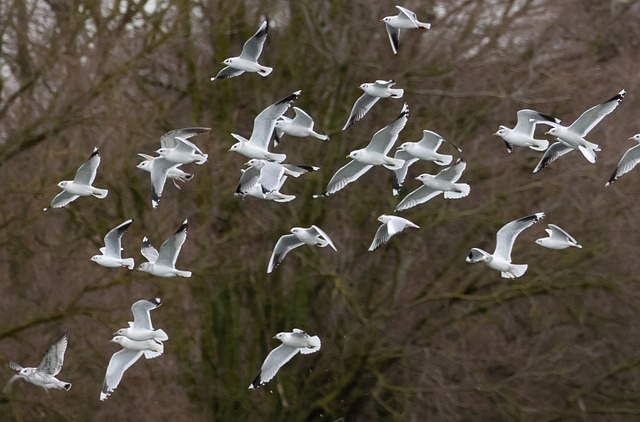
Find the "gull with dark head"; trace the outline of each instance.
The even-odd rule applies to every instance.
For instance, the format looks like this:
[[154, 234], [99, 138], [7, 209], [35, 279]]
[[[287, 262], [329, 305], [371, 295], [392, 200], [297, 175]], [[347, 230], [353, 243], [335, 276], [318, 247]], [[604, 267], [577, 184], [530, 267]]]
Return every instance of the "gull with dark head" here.
[[506, 145], [508, 152], [511, 153], [514, 146], [519, 146], [526, 147], [538, 151], [545, 151], [549, 145], [549, 141], [542, 139], [535, 139], [534, 135], [536, 124], [543, 124], [552, 125], [560, 123], [560, 119], [528, 109], [524, 109], [517, 112], [517, 121], [516, 126], [512, 129], [501, 125], [498, 130], [494, 135], [502, 138]]
[[291, 106], [292, 102], [298, 98], [301, 92], [299, 90], [264, 109], [254, 120], [253, 130], [248, 140], [240, 135], [233, 133], [231, 134], [238, 142], [232, 146], [229, 150], [244, 155], [245, 157], [272, 161], [281, 162], [286, 159], [286, 155], [282, 154], [272, 153], [268, 151], [269, 144], [273, 135], [276, 122], [287, 110]]
[[262, 385], [268, 382], [277, 374], [278, 370], [294, 356], [299, 353], [304, 354], [310, 354], [319, 351], [321, 347], [321, 342], [318, 336], [310, 336], [302, 330], [294, 328], [292, 332], [281, 332], [272, 338], [280, 340], [282, 344], [270, 352], [262, 365], [259, 373], [249, 386], [249, 389], [253, 389]]
[[211, 82], [217, 79], [226, 79], [238, 76], [245, 72], [257, 73], [262, 76], [265, 77], [271, 73], [273, 68], [261, 65], [257, 61], [263, 49], [264, 44], [266, 40], [268, 28], [268, 22], [264, 21], [256, 33], [245, 42], [240, 56], [228, 58], [223, 61], [226, 66], [216, 76], [211, 78]]
[[6, 393], [12, 383], [18, 379], [22, 379], [35, 385], [44, 388], [47, 394], [49, 389], [59, 389], [67, 391], [71, 388], [72, 384], [67, 382], [61, 381], [56, 378], [63, 366], [65, 352], [67, 348], [68, 342], [67, 334], [65, 333], [48, 348], [41, 361], [38, 367], [23, 367], [16, 363], [11, 361], [9, 365], [11, 369], [18, 371], [18, 374], [14, 375], [8, 382], [3, 391]]
[[392, 236], [403, 231], [407, 227], [419, 229], [419, 226], [406, 219], [401, 217], [383, 214], [377, 218], [383, 224], [379, 227], [371, 244], [368, 250], [372, 251], [381, 246], [387, 243]]
[[134, 220], [130, 219], [123, 223], [108, 232], [104, 239], [105, 246], [99, 249], [101, 253], [100, 255], [95, 255], [90, 259], [100, 265], [111, 268], [116, 268], [125, 267], [130, 269], [130, 270], [134, 268], [134, 258], [121, 258], [122, 245], [121, 240], [124, 234]]
[[555, 136], [558, 140], [547, 149], [540, 161], [532, 172], [536, 173], [560, 157], [574, 150], [579, 150], [590, 163], [596, 163], [596, 156], [595, 152], [600, 151], [599, 146], [588, 141], [584, 138], [602, 119], [615, 110], [624, 98], [626, 91], [622, 89], [620, 92], [608, 100], [591, 108], [586, 111], [568, 127], [563, 126], [549, 122], [552, 127], [547, 134]]
[[159, 252], [152, 246], [146, 237], [143, 238], [141, 249], [141, 253], [148, 261], [140, 265], [138, 270], [160, 277], [169, 278], [178, 276], [183, 277], [191, 277], [192, 273], [188, 271], [179, 270], [175, 268], [176, 261], [182, 246], [187, 239], [188, 220], [185, 219], [183, 223], [178, 229], [175, 234], [168, 238], [162, 245]]
[[404, 160], [394, 158], [387, 156], [397, 139], [401, 130], [405, 127], [408, 119], [409, 111], [407, 104], [404, 104], [400, 114], [393, 122], [376, 132], [369, 143], [365, 148], [357, 150], [351, 152], [347, 157], [353, 160], [338, 170], [330, 180], [327, 186], [325, 194], [316, 196], [327, 196], [335, 193], [344, 188], [346, 185], [355, 181], [375, 165], [380, 165], [392, 170], [397, 170], [403, 167]]
[[357, 99], [352, 108], [349, 117], [347, 121], [342, 129], [343, 131], [350, 127], [355, 123], [363, 118], [377, 101], [381, 98], [401, 98], [404, 93], [404, 89], [394, 89], [390, 88], [397, 83], [393, 80], [377, 80], [373, 83], [364, 83], [359, 86], [365, 93]]
[[312, 246], [323, 247], [330, 246], [335, 252], [337, 250], [332, 241], [326, 233], [317, 226], [313, 225], [308, 228], [295, 227], [291, 229], [291, 234], [281, 236], [275, 246], [269, 261], [267, 273], [271, 273], [282, 261], [288, 252], [298, 247], [306, 244]]
[[430, 29], [431, 24], [418, 21], [417, 17], [415, 13], [403, 7], [395, 5], [399, 12], [397, 16], [388, 16], [381, 19], [381, 22], [384, 22], [391, 46], [394, 54], [397, 54], [401, 29], [419, 29], [423, 30]]
[[100, 199], [104, 199], [108, 193], [108, 189], [101, 189], [93, 187], [92, 184], [94, 182], [101, 159], [99, 150], [96, 146], [88, 160], [79, 167], [73, 180], [69, 181], [61, 181], [56, 185], [64, 190], [51, 201], [50, 207], [44, 208], [45, 212], [49, 208], [59, 208], [64, 207], [78, 198], [82, 196], [88, 196], [92, 195]]
[[483, 262], [490, 268], [501, 272], [501, 277], [513, 279], [520, 277], [527, 271], [528, 264], [512, 264], [511, 259], [511, 254], [513, 246], [518, 235], [527, 228], [531, 226], [544, 218], [544, 213], [537, 213], [532, 215], [515, 220], [502, 227], [497, 233], [495, 251], [491, 254], [479, 248], [472, 248], [465, 262], [472, 263]]

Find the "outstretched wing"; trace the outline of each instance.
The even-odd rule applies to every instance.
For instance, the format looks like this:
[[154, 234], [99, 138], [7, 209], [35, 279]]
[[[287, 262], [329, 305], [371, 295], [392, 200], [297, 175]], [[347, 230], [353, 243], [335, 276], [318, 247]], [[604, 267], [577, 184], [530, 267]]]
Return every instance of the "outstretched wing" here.
[[131, 218], [108, 232], [104, 239], [105, 246], [105, 250], [104, 254], [107, 255], [119, 258], [121, 258], [121, 238], [132, 223], [133, 221]]
[[511, 263], [511, 252], [515, 241], [517, 237], [521, 232], [544, 218], [544, 213], [535, 213], [537, 214], [530, 215], [511, 222], [502, 227], [497, 233], [496, 238], [496, 247], [493, 255], [501, 257]]
[[270, 259], [268, 266], [267, 273], [271, 273], [282, 261], [286, 255], [289, 251], [305, 244], [299, 240], [293, 234], [281, 236], [275, 246]]
[[103, 401], [107, 399], [112, 392], [116, 389], [120, 382], [125, 371], [139, 359], [143, 355], [143, 350], [123, 349], [112, 355], [107, 368], [100, 395], [100, 400]]
[[168, 238], [161, 246], [156, 263], [160, 265], [165, 265], [174, 268], [178, 256], [182, 246], [186, 240], [188, 228], [188, 220], [185, 219], [181, 226], [178, 229], [175, 234]]
[[405, 127], [408, 120], [409, 110], [408, 105], [405, 103], [398, 117], [393, 122], [376, 132], [365, 149], [386, 155], [390, 151], [397, 139], [401, 130]]
[[146, 300], [146, 299], [136, 301], [131, 307], [131, 310], [134, 317], [134, 321], [131, 327], [136, 328], [140, 328], [144, 329], [153, 330], [153, 327], [150, 316], [150, 311], [157, 308], [162, 305], [160, 298], [154, 298]]
[[68, 343], [67, 333], [66, 332], [49, 347], [44, 356], [37, 369], [48, 374], [55, 376], [59, 373], [63, 366], [64, 356]]
[[250, 137], [249, 142], [259, 146], [264, 149], [268, 149], [269, 143], [275, 127], [276, 120], [282, 116], [288, 109], [291, 106], [292, 102], [298, 98], [301, 92], [300, 90], [299, 90], [269, 106], [256, 116], [251, 136]]
[[96, 177], [97, 169], [101, 161], [99, 149], [96, 146], [93, 151], [88, 160], [79, 167], [77, 171], [74, 179], [74, 183], [84, 184], [91, 185]]
[[394, 54], [397, 54], [398, 50], [399, 39], [400, 33], [400, 29], [394, 27], [389, 25], [390, 24], [385, 23], [385, 26], [391, 46]]
[[242, 70], [228, 66], [226, 66], [216, 74], [216, 76], [211, 78], [211, 82], [217, 79], [227, 79], [231, 78], [236, 77], [244, 73], [244, 70]]
[[623, 175], [631, 171], [640, 161], [640, 145], [636, 145], [625, 152], [616, 167], [612, 175], [608, 181], [605, 186], [606, 186], [614, 182]]
[[583, 137], [587, 135], [602, 119], [613, 111], [620, 103], [626, 93], [625, 89], [620, 91], [620, 92], [608, 100], [587, 110], [574, 122], [568, 128]]
[[241, 53], [239, 57], [246, 60], [257, 61], [263, 49], [264, 44], [266, 40], [268, 29], [268, 21], [264, 21], [256, 33], [250, 38], [246, 41], [244, 45]]
[[277, 373], [280, 368], [299, 352], [299, 348], [289, 346], [282, 344], [270, 352], [262, 365], [259, 373], [249, 387], [249, 389], [253, 389], [270, 381]]
[[364, 117], [371, 108], [381, 97], [373, 96], [365, 93], [357, 99], [353, 106], [347, 121], [342, 129], [343, 131], [345, 130]]
[[321, 229], [317, 226], [312, 224], [311, 228], [316, 231], [316, 236], [319, 236], [325, 240], [334, 251], [338, 251], [337, 250], [335, 246], [330, 237]]
[[158, 258], [158, 252], [150, 243], [147, 237], [144, 237], [141, 246], [141, 254], [151, 263], [155, 263]]
[[429, 200], [442, 193], [443, 191], [439, 190], [435, 190], [424, 185], [417, 189], [407, 195], [396, 207], [394, 211], [400, 211], [405, 210], [426, 202]]
[[553, 144], [546, 150], [541, 159], [534, 169], [532, 173], [537, 173], [542, 169], [562, 156], [568, 153], [574, 149], [567, 146], [561, 142], [558, 141]]
[[326, 189], [325, 195], [330, 195], [344, 188], [348, 184], [356, 180], [370, 169], [373, 165], [365, 164], [352, 160], [336, 172], [329, 182]]

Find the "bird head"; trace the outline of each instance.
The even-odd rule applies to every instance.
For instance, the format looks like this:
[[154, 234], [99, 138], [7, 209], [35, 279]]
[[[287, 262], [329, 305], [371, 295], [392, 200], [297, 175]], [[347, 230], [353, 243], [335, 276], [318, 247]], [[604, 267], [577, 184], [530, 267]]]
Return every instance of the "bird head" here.
[[113, 333], [114, 336], [122, 336], [126, 335], [126, 329], [120, 329]]

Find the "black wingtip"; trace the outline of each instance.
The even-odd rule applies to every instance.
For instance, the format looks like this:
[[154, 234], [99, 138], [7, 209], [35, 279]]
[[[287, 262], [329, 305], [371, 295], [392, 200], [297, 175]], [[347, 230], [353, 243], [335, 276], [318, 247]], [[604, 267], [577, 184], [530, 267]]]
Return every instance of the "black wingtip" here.
[[161, 306], [162, 304], [161, 299], [159, 298], [153, 298], [151, 299], [147, 299], [147, 301], [153, 304], [157, 307]]
[[539, 113], [538, 111], [538, 115], [544, 120], [556, 123], [560, 123], [561, 120], [555, 117], [543, 113]]
[[180, 226], [176, 232], [176, 234], [180, 233], [183, 231], [185, 231], [185, 233], [188, 229], [188, 219], [185, 219], [181, 226]]
[[261, 374], [260, 372], [252, 382], [249, 387], [249, 389], [253, 389], [261, 386], [262, 385], [261, 380]]
[[93, 149], [91, 156], [90, 154], [89, 160], [95, 156], [100, 156], [100, 151], [98, 147], [94, 147], [94, 151]]
[[299, 91], [296, 91], [290, 95], [278, 101], [276, 104], [281, 104], [290, 103], [297, 99], [300, 95], [301, 94], [301, 90], [297, 90]]
[[605, 102], [605, 103], [614, 101], [621, 102], [623, 99], [626, 93], [626, 92], [624, 89], [610, 99], [606, 101]]

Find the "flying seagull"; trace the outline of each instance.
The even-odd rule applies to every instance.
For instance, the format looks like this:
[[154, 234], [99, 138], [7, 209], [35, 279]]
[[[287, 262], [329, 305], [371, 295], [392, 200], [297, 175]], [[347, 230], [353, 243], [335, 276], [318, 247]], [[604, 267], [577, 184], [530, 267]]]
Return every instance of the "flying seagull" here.
[[282, 261], [289, 251], [305, 244], [313, 246], [323, 247], [330, 246], [335, 252], [337, 250], [332, 241], [326, 233], [317, 226], [313, 225], [308, 228], [295, 227], [291, 229], [291, 234], [281, 236], [275, 246], [269, 261], [267, 273], [271, 273]]
[[549, 237], [537, 239], [535, 242], [541, 246], [551, 249], [556, 249], [560, 250], [565, 249], [570, 247], [583, 248], [577, 242], [574, 238], [565, 231], [559, 227], [553, 224], [548, 224], [548, 228], [544, 230], [548, 233]]
[[275, 123], [275, 129], [274, 133], [275, 137], [274, 142], [274, 147], [278, 145], [282, 138], [286, 134], [296, 137], [308, 137], [310, 136], [323, 141], [329, 140], [329, 136], [314, 131], [314, 122], [310, 115], [303, 110], [297, 107], [293, 107], [296, 116], [292, 119], [283, 115]]
[[401, 217], [383, 214], [377, 218], [383, 224], [379, 227], [371, 244], [368, 250], [372, 251], [381, 246], [387, 243], [392, 236], [403, 231], [407, 227], [419, 229], [419, 226], [406, 219]]
[[506, 145], [508, 152], [511, 153], [514, 145], [525, 147], [538, 151], [544, 151], [549, 147], [549, 142], [545, 139], [535, 139], [534, 135], [536, 124], [545, 124], [549, 125], [561, 123], [559, 119], [530, 109], [524, 109], [517, 112], [517, 121], [516, 126], [512, 129], [501, 125], [498, 130], [494, 135], [502, 138]]
[[265, 77], [271, 73], [273, 69], [270, 67], [260, 65], [257, 61], [262, 51], [267, 36], [268, 26], [268, 22], [264, 21], [256, 33], [245, 42], [240, 56], [228, 58], [223, 61], [226, 66], [214, 77], [211, 78], [211, 82], [217, 79], [226, 79], [238, 76], [245, 72], [253, 72]]
[[105, 246], [99, 249], [101, 253], [100, 255], [95, 255], [90, 259], [100, 265], [111, 268], [128, 267], [130, 270], [134, 268], [134, 258], [127, 258], [123, 259], [121, 256], [122, 247], [121, 240], [124, 234], [134, 220], [130, 219], [123, 223], [108, 232], [104, 239]]
[[277, 373], [279, 369], [298, 353], [305, 354], [309, 354], [317, 352], [321, 347], [321, 342], [318, 336], [310, 336], [300, 329], [294, 328], [292, 332], [281, 332], [272, 338], [280, 340], [282, 344], [270, 352], [262, 365], [259, 373], [249, 386], [249, 389], [253, 389], [262, 385], [270, 381]]
[[248, 140], [240, 135], [233, 133], [231, 134], [238, 142], [231, 147], [229, 151], [237, 152], [249, 158], [262, 159], [271, 161], [282, 162], [287, 158], [285, 154], [272, 153], [268, 151], [269, 144], [274, 131], [276, 122], [287, 110], [291, 106], [292, 102], [298, 98], [302, 91], [298, 90], [264, 109], [254, 120], [253, 130]]
[[381, 98], [401, 98], [404, 93], [404, 89], [394, 89], [390, 88], [397, 83], [393, 80], [377, 80], [373, 83], [364, 83], [359, 86], [365, 93], [357, 99], [353, 106], [347, 121], [342, 129], [343, 131], [352, 126], [353, 124], [362, 119], [375, 103]]
[[596, 163], [596, 156], [595, 152], [600, 150], [599, 146], [586, 140], [584, 138], [602, 119], [615, 110], [624, 98], [626, 92], [624, 89], [608, 100], [587, 110], [568, 127], [563, 126], [549, 122], [553, 127], [546, 133], [555, 136], [558, 140], [547, 149], [540, 161], [532, 172], [536, 173], [560, 157], [573, 150], [579, 150], [590, 163]]
[[511, 254], [514, 243], [518, 235], [527, 228], [531, 226], [544, 218], [544, 213], [538, 213], [515, 220], [505, 225], [497, 232], [496, 239], [496, 247], [493, 255], [479, 248], [472, 248], [465, 262], [472, 263], [483, 262], [490, 268], [501, 272], [501, 277], [514, 279], [523, 275], [528, 268], [528, 264], [512, 264], [511, 259]]
[[141, 253], [148, 261], [140, 265], [138, 270], [157, 276], [167, 278], [178, 276], [183, 277], [191, 277], [192, 273], [188, 271], [179, 270], [175, 268], [176, 261], [182, 247], [187, 237], [188, 221], [186, 218], [174, 235], [165, 240], [161, 247], [159, 252], [152, 246], [146, 237], [143, 238], [141, 249]]
[[48, 389], [63, 389], [67, 391], [71, 388], [72, 384], [67, 382], [61, 381], [56, 378], [63, 366], [65, 352], [67, 348], [68, 342], [67, 334], [65, 333], [48, 348], [41, 361], [38, 367], [23, 367], [12, 361], [9, 364], [10, 368], [18, 372], [18, 374], [14, 375], [8, 382], [3, 391], [6, 393], [12, 383], [16, 380], [21, 378], [35, 385], [44, 388], [48, 393]]
[[404, 104], [400, 114], [393, 122], [376, 132], [369, 143], [365, 148], [353, 151], [347, 156], [351, 161], [337, 171], [328, 183], [324, 196], [333, 194], [344, 188], [348, 184], [353, 182], [364, 174], [375, 165], [381, 165], [391, 170], [396, 170], [401, 168], [405, 161], [403, 160], [386, 156], [397, 140], [401, 130], [405, 127], [408, 119], [409, 111], [407, 104]]
[[632, 140], [638, 143], [638, 145], [633, 146], [625, 152], [620, 160], [617, 165], [616, 168], [608, 181], [605, 185], [605, 187], [615, 182], [619, 178], [623, 175], [631, 171], [640, 161], [640, 134], [636, 134], [628, 139]]
[[51, 201], [50, 207], [44, 208], [45, 212], [49, 208], [59, 208], [64, 207], [78, 198], [82, 196], [87, 196], [92, 195], [100, 199], [104, 199], [108, 193], [108, 189], [101, 189], [93, 187], [92, 184], [94, 182], [101, 159], [99, 150], [96, 146], [88, 160], [79, 167], [76, 173], [75, 178], [71, 181], [61, 181], [56, 185], [64, 190]]
[[431, 24], [418, 21], [415, 13], [403, 7], [395, 5], [395, 6], [399, 11], [398, 15], [394, 16], [387, 16], [380, 20], [384, 22], [391, 46], [394, 54], [397, 54], [401, 29], [419, 29], [423, 30], [431, 28]]
[[[123, 336], [135, 341], [154, 340], [160, 342], [168, 340], [168, 335], [161, 329], [154, 330], [151, 320], [150, 311], [156, 309], [162, 305], [160, 298], [137, 300], [131, 307], [131, 310], [134, 317], [134, 321], [129, 323], [129, 327], [120, 329], [114, 332], [114, 336]], [[145, 351], [146, 358], [152, 358], [153, 352], [149, 357]]]

